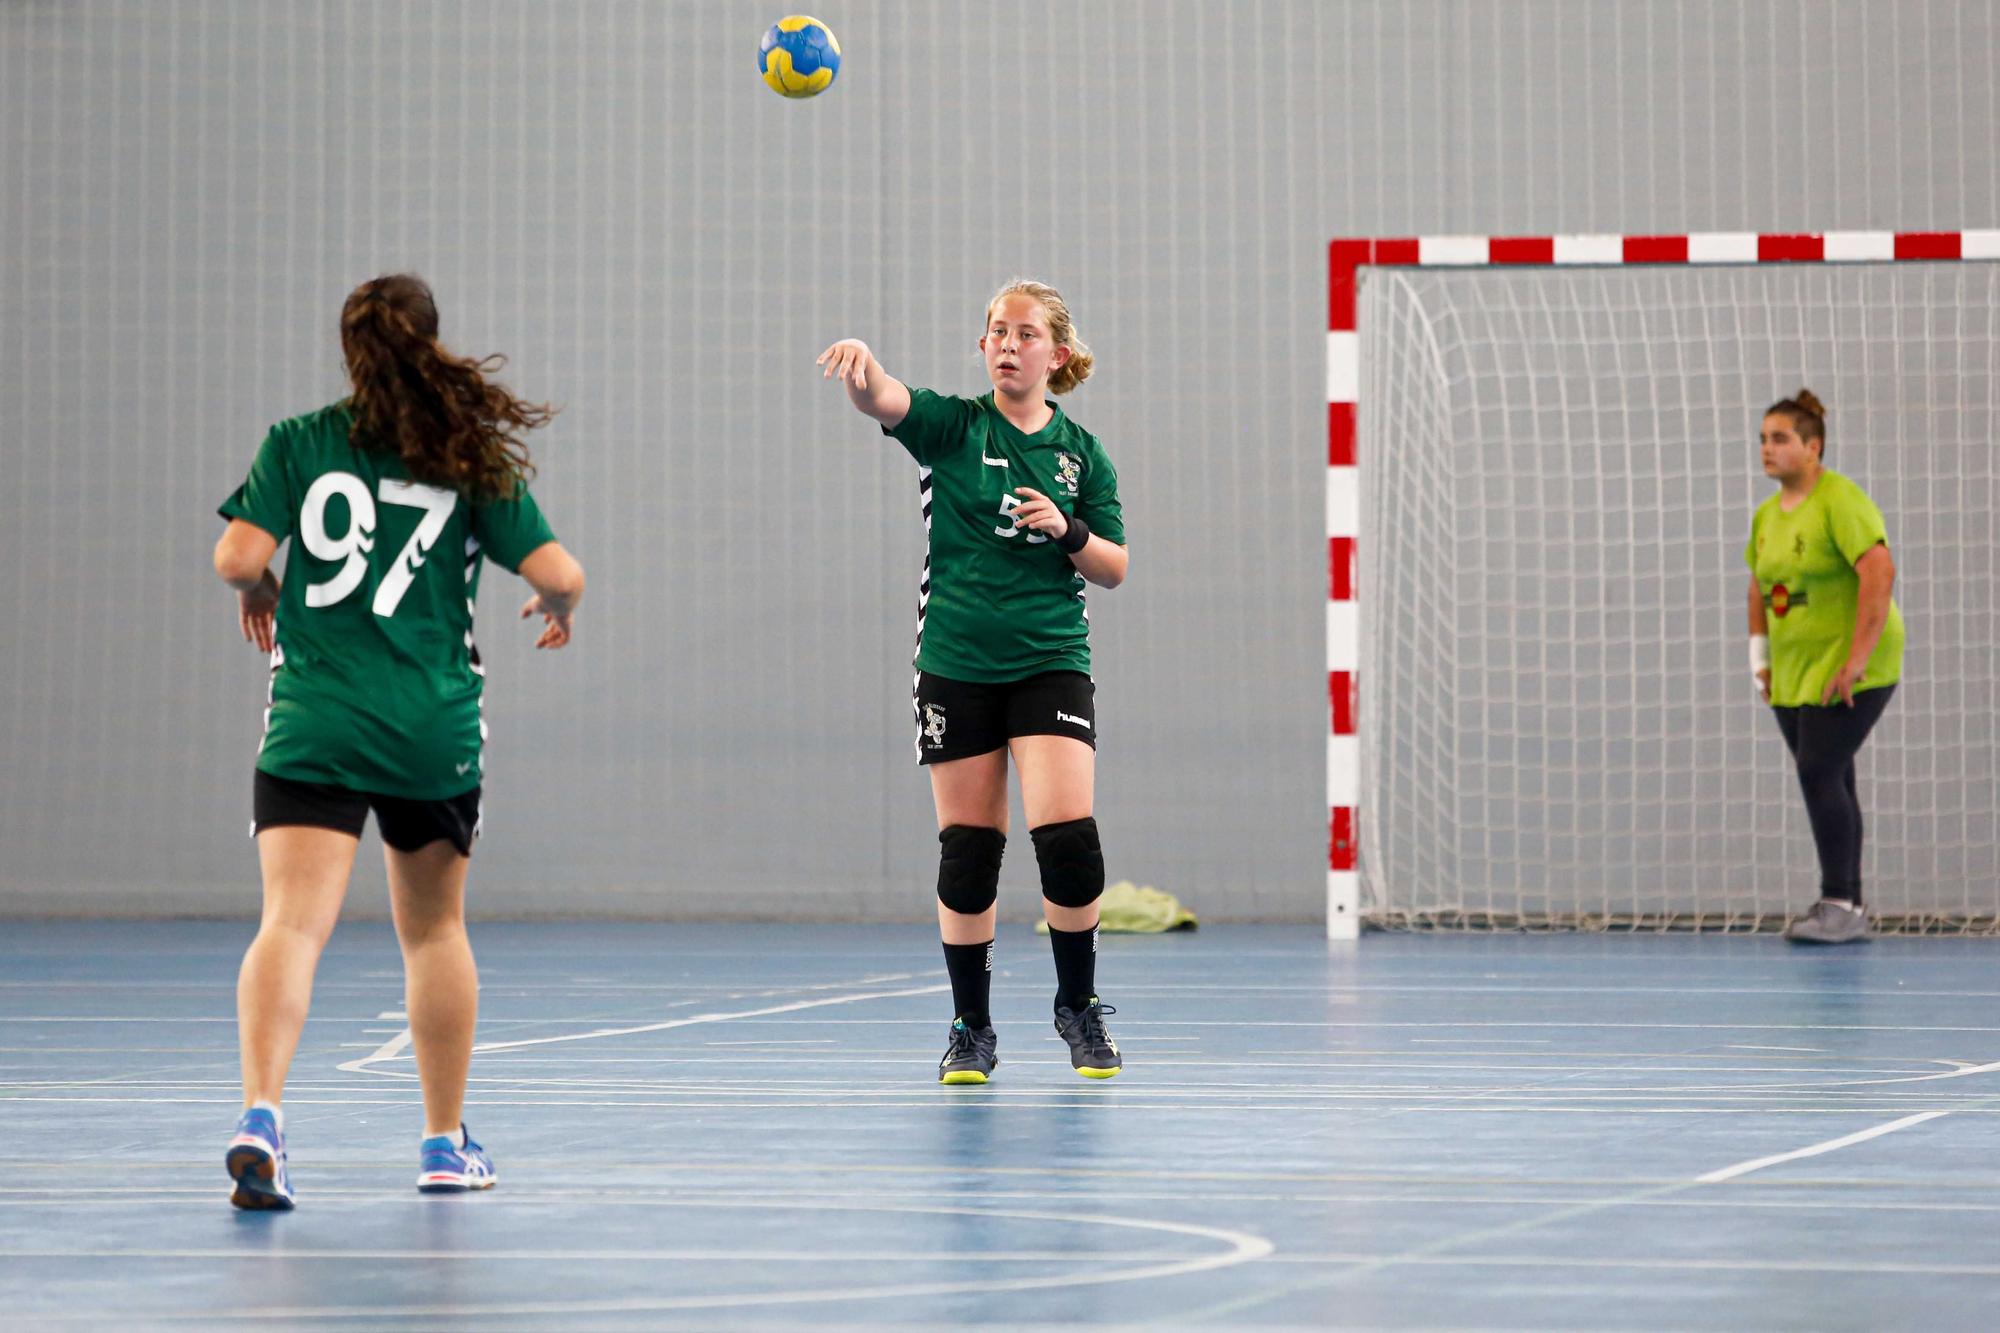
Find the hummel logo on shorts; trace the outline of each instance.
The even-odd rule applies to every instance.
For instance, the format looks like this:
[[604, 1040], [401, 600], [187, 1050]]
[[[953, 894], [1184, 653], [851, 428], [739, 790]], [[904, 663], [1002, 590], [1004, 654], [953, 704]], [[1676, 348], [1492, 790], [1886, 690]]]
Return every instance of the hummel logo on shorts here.
[[1091, 722], [1081, 717], [1070, 715], [1057, 709], [1055, 716], [1058, 721], [1065, 722], [1087, 729], [1091, 729]]

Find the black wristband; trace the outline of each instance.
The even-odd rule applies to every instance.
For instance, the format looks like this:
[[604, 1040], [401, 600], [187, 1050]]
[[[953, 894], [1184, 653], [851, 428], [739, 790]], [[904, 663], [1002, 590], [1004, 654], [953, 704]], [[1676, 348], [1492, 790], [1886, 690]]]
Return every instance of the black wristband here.
[[1080, 551], [1089, 541], [1091, 534], [1089, 527], [1080, 516], [1070, 515], [1067, 521], [1067, 529], [1063, 535], [1054, 539], [1058, 549], [1068, 555], [1073, 555]]

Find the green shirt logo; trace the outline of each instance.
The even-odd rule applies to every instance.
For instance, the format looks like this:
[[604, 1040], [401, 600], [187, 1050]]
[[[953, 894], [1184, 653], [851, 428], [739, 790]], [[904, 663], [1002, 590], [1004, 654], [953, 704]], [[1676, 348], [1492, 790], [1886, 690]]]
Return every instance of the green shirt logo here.
[[1071, 497], [1077, 495], [1080, 472], [1080, 460], [1066, 453], [1058, 452], [1055, 456], [1057, 468], [1055, 477]]

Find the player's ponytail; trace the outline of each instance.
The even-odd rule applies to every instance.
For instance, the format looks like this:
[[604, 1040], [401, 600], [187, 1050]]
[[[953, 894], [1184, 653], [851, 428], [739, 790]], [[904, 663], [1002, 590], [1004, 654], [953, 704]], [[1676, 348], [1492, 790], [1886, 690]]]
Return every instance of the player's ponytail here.
[[546, 404], [525, 403], [488, 376], [505, 364], [501, 355], [475, 359], [455, 357], [437, 341], [438, 314], [430, 287], [413, 274], [377, 277], [356, 288], [345, 301], [341, 319], [342, 347], [352, 386], [353, 439], [360, 447], [396, 453], [416, 480], [454, 489], [476, 501], [509, 497], [535, 472], [520, 433], [547, 424], [557, 410]]
[[1793, 396], [1779, 401], [1767, 409], [1766, 416], [1782, 412], [1790, 417], [1802, 442], [1816, 439], [1820, 441], [1820, 459], [1823, 464], [1826, 452], [1825, 421], [1827, 411], [1822, 401], [1808, 388], [1802, 388]]
[[1094, 358], [1088, 346], [1077, 336], [1070, 314], [1062, 297], [1053, 287], [1032, 280], [1015, 279], [1003, 286], [988, 304], [987, 319], [990, 324], [993, 307], [1008, 296], [1017, 294], [1032, 297], [1043, 307], [1055, 345], [1070, 349], [1071, 355], [1066, 363], [1052, 372], [1049, 379], [1050, 392], [1060, 395], [1072, 390], [1092, 373]]

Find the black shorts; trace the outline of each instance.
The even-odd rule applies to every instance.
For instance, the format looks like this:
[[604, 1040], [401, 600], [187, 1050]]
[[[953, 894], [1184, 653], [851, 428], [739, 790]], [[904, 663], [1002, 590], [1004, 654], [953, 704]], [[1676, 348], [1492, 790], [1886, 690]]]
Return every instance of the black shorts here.
[[1096, 746], [1096, 727], [1093, 680], [1077, 671], [1051, 671], [1017, 681], [1001, 683], [974, 683], [948, 679], [925, 672], [918, 673], [915, 692], [918, 762], [925, 765], [969, 757], [1004, 748], [1011, 738], [1030, 735], [1062, 735]]
[[327, 828], [360, 837], [370, 808], [374, 810], [383, 842], [399, 851], [414, 852], [440, 839], [449, 840], [462, 856], [470, 857], [473, 843], [481, 831], [481, 787], [442, 800], [418, 800], [358, 792], [341, 786], [282, 778], [257, 770], [254, 777], [252, 837], [268, 827], [307, 826]]

